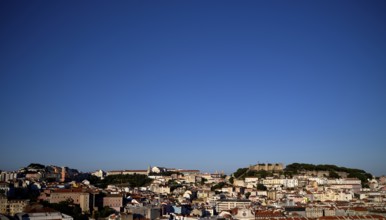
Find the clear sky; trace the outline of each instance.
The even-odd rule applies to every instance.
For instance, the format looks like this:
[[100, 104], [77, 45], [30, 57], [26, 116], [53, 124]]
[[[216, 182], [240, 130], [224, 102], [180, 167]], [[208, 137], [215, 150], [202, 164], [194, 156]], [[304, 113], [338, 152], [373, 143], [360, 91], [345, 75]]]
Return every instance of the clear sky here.
[[181, 1], [165, 0], [155, 1], [139, 0], [127, 1], [35, 1], [3, 0], [0, 4], [0, 170], [14, 170], [34, 162], [72, 167], [84, 171], [122, 169], [146, 169], [149, 165], [210, 171], [223, 170], [228, 173], [258, 162], [266, 162], [330, 164], [364, 169], [376, 175], [386, 174], [386, 1], [382, 0], [260, 1], [187, 0]]

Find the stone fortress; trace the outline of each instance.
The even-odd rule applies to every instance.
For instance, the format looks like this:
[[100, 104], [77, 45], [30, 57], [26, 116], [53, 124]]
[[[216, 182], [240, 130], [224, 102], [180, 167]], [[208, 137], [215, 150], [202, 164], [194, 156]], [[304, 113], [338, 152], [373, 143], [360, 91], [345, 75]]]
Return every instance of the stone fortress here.
[[283, 171], [284, 167], [282, 163], [258, 163], [258, 164], [250, 166], [249, 169], [251, 170], [260, 171], [258, 170], [263, 170], [271, 172], [279, 172]]

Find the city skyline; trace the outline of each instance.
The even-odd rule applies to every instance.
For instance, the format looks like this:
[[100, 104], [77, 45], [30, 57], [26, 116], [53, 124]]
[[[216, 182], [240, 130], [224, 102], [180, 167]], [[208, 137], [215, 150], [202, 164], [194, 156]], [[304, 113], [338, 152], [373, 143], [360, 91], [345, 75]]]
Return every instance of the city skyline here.
[[14, 170], [34, 162], [69, 166], [84, 171], [124, 169], [146, 169], [149, 165], [231, 173], [236, 169], [260, 162], [329, 164], [362, 169], [377, 176], [386, 174], [386, 66], [386, 1], [352, 1], [141, 1], [81, 1], [52, 2], [0, 1], [0, 8], [0, 145], [0, 170]]
[[[38, 166], [49, 167], [55, 167], [73, 169], [81, 173], [94, 173], [100, 171], [111, 172], [111, 175], [115, 175], [121, 172], [127, 172], [131, 174], [135, 173], [142, 174], [148, 172], [154, 168], [160, 169], [161, 172], [170, 171], [199, 171], [196, 173], [207, 174], [219, 174], [232, 175], [241, 169], [247, 168], [251, 170], [264, 170], [272, 173], [272, 174], [276, 173], [283, 171], [284, 173], [287, 168], [287, 165], [290, 167], [288, 172], [293, 172], [294, 165], [299, 166], [330, 166], [335, 166], [336, 169], [345, 170], [349, 169], [354, 170], [361, 170], [367, 172], [359, 167], [349, 167], [339, 166], [335, 164], [312, 164], [308, 163], [296, 162], [290, 164], [285, 164], [278, 162], [273, 163], [269, 162], [258, 162], [254, 164], [250, 164], [240, 167], [234, 168], [233, 172], [226, 172], [223, 170], [207, 171], [211, 169], [201, 170], [193, 168], [179, 167], [167, 167], [160, 165], [149, 165], [148, 167], [136, 168], [109, 169], [105, 169], [101, 166], [99, 169], [89, 170], [81, 170], [76, 167], [71, 167], [66, 165], [50, 164], [44, 164], [37, 162], [32, 162], [27, 165], [23, 166], [18, 169], [8, 170], [0, 170], [6, 172], [17, 172]], [[334, 170], [321, 170], [319, 169], [324, 169], [320, 167], [314, 170], [310, 170], [310, 168], [307, 168], [307, 172], [308, 171], [337, 172]], [[371, 174], [375, 177], [380, 177], [386, 175], [377, 175]], [[341, 171], [343, 172], [350, 173], [347, 171]]]
[[[202, 173], [223, 173], [227, 175], [231, 175], [239, 169], [246, 168], [250, 168], [254, 166], [263, 164], [274, 165], [279, 165], [283, 168], [286, 168], [287, 165], [300, 164], [317, 165], [321, 165], [334, 166], [342, 168], [355, 169], [363, 170], [362, 168], [358, 167], [346, 167], [335, 164], [317, 164], [305, 163], [298, 161], [299, 162], [294, 162], [290, 164], [284, 164], [280, 162], [279, 163], [263, 162], [258, 162], [254, 164], [250, 164], [239, 167], [234, 168], [234, 169], [229, 171], [219, 170], [214, 170], [209, 167], [203, 168], [206, 170], [202, 170], [190, 167], [167, 167], [160, 165], [150, 165], [146, 167], [130, 167], [111, 169], [106, 169], [102, 167], [90, 170], [83, 170], [63, 164], [59, 165], [60, 164], [46, 164], [40, 163], [35, 161], [27, 164], [16, 169], [12, 169], [4, 170], [0, 169], [0, 171], [12, 172], [24, 169], [29, 165], [36, 164], [47, 166], [66, 167], [70, 169], [74, 169], [78, 171], [84, 173], [91, 173], [96, 171], [101, 170], [108, 172], [113, 171], [139, 171], [148, 170], [149, 168], [156, 167], [164, 168], [168, 170], [198, 170]], [[377, 175], [370, 172], [375, 177], [386, 176], [383, 174]], [[363, 171], [367, 172], [367, 170]]]

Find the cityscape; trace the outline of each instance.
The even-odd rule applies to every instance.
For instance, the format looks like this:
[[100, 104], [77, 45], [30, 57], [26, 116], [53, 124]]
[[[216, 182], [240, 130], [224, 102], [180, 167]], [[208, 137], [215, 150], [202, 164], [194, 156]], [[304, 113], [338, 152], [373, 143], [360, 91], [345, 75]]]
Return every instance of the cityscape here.
[[19, 220], [64, 219], [68, 220], [85, 219], [120, 219], [124, 220], [145, 219], [236, 219], [245, 220], [249, 219], [300, 220], [386, 219], [386, 176], [377, 177], [361, 169], [341, 167], [334, 165], [317, 165], [301, 163], [293, 163], [286, 166], [281, 163], [260, 163], [237, 169], [234, 173], [227, 175], [222, 172], [203, 173], [199, 170], [170, 168], [155, 166], [151, 166], [143, 170], [97, 170], [93, 172], [84, 173], [69, 167], [32, 163], [16, 171], [2, 171], [0, 177], [0, 213], [2, 219], [14, 218]]
[[322, 220], [386, 220], [386, 0], [0, 0], [0, 220]]

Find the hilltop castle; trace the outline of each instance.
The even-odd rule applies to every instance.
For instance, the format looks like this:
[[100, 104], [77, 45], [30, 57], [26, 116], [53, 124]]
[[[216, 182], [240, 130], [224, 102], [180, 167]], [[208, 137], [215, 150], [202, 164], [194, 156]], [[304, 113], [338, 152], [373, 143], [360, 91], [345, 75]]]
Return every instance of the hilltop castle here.
[[273, 163], [275, 164], [268, 163], [264, 163], [262, 164], [258, 163], [258, 164], [250, 166], [249, 169], [252, 170], [257, 170], [255, 171], [263, 170], [273, 172], [278, 172], [283, 171], [284, 167], [282, 163]]

